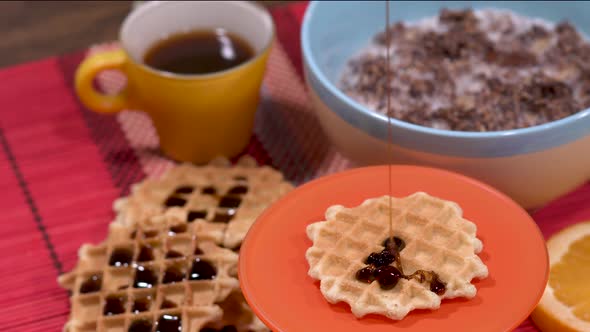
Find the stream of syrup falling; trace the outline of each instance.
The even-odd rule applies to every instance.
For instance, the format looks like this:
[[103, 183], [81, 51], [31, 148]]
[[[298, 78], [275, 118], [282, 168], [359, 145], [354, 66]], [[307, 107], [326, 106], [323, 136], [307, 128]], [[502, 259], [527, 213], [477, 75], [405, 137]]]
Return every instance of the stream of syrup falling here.
[[386, 86], [385, 90], [386, 94], [386, 110], [388, 122], [388, 150], [387, 154], [390, 159], [388, 162], [388, 182], [389, 200], [388, 198], [389, 206], [389, 231], [390, 243], [394, 243], [393, 225], [392, 196], [392, 144], [393, 144], [392, 139], [391, 108], [391, 86], [392, 76], [390, 65], [390, 54], [391, 42], [389, 24], [389, 16], [390, 8], [389, 0], [385, 0], [386, 7], [385, 14], [386, 15], [385, 22], [386, 53], [386, 63], [385, 67], [386, 71]]

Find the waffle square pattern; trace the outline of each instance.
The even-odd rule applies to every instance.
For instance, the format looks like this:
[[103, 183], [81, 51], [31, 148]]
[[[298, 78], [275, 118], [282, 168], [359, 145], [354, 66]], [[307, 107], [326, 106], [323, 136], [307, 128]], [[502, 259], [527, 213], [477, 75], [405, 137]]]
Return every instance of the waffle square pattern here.
[[325, 215], [326, 220], [310, 224], [307, 228], [307, 235], [314, 242], [305, 254], [310, 267], [308, 272], [311, 277], [320, 281], [320, 290], [329, 303], [347, 302], [356, 318], [372, 313], [383, 315], [396, 320], [402, 319], [413, 309], [438, 309], [442, 299], [460, 297], [473, 298], [477, 291], [471, 281], [475, 278], [484, 278], [488, 276], [488, 269], [477, 255], [483, 248], [482, 242], [476, 237], [476, 225], [462, 217], [462, 211], [458, 204], [435, 197], [422, 192], [418, 192], [403, 198], [391, 197], [392, 233], [405, 242], [405, 246], [398, 254], [406, 276], [419, 270], [435, 272], [445, 286], [444, 294], [438, 295], [425, 284], [414, 278], [401, 279], [392, 289], [382, 289], [377, 281], [363, 282], [356, 279], [357, 271], [366, 266], [365, 262], [370, 253], [384, 251], [384, 242], [389, 236], [390, 220], [389, 196], [367, 199], [361, 205], [351, 208], [336, 205], [328, 208]]
[[184, 331], [197, 331], [208, 322], [222, 318], [222, 309], [215, 304], [226, 299], [231, 293], [240, 289], [235, 273], [238, 255], [230, 250], [221, 248], [206, 238], [201, 240], [194, 236], [193, 228], [184, 223], [174, 224], [157, 223], [157, 227], [133, 228], [111, 223], [108, 240], [98, 245], [83, 245], [79, 252], [80, 259], [75, 269], [59, 278], [60, 284], [71, 291], [71, 319], [65, 329], [69, 331], [142, 331], [142, 327], [153, 326], [178, 326]]
[[191, 164], [182, 164], [170, 169], [159, 179], [148, 179], [131, 187], [131, 195], [114, 201], [114, 209], [117, 214], [117, 222], [126, 225], [133, 225], [156, 216], [171, 216], [189, 223], [197, 223], [214, 236], [214, 241], [226, 248], [238, 248], [253, 222], [266, 207], [293, 188], [289, 182], [285, 181], [281, 173], [268, 166], [258, 166], [252, 158], [246, 156], [242, 158], [232, 167], [227, 159], [219, 158], [204, 166], [195, 166]]

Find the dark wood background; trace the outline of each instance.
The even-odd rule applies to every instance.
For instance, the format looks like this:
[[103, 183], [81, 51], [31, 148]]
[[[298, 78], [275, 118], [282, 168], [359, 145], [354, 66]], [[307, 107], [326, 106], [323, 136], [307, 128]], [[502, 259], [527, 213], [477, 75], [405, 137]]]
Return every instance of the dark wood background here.
[[[23, 62], [35, 60], [54, 55], [58, 55], [83, 49], [93, 44], [117, 39], [119, 26], [132, 8], [133, 1], [0, 1], [0, 68]], [[271, 6], [284, 3], [289, 1], [259, 1], [266, 6]]]

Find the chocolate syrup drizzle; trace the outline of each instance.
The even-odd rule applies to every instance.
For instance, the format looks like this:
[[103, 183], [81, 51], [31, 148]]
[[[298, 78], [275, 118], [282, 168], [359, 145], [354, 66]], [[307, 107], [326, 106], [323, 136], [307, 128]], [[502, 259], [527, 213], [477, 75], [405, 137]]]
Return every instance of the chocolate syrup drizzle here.
[[400, 257], [400, 253], [405, 247], [405, 243], [400, 237], [393, 237], [393, 241], [388, 237], [383, 243], [385, 247], [380, 253], [375, 252], [370, 254], [365, 261], [366, 266], [357, 271], [356, 275], [356, 279], [361, 282], [370, 283], [377, 281], [382, 289], [387, 290], [394, 288], [401, 279], [409, 280], [413, 279], [421, 283], [427, 283], [430, 290], [440, 296], [444, 294], [446, 290], [446, 285], [440, 279], [437, 273], [433, 271], [418, 270], [409, 275], [404, 274], [403, 268]]

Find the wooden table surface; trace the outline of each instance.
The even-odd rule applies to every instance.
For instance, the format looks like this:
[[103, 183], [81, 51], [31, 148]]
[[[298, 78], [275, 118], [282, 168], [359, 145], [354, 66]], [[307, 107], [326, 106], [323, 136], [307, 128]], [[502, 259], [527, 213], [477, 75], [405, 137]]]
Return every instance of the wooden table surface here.
[[[118, 31], [121, 23], [132, 7], [133, 1], [0, 1], [0, 67], [4, 67], [25, 62], [84, 49], [93, 44], [117, 39]], [[263, 1], [264, 6], [271, 6], [289, 1]]]

